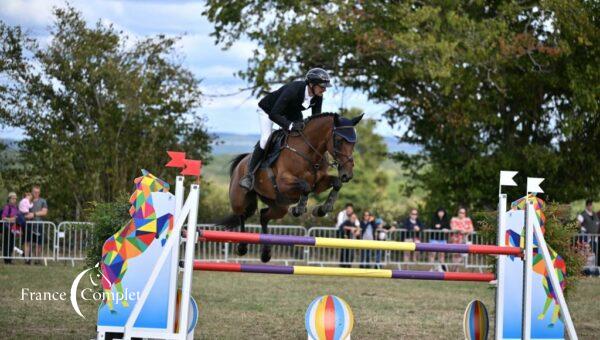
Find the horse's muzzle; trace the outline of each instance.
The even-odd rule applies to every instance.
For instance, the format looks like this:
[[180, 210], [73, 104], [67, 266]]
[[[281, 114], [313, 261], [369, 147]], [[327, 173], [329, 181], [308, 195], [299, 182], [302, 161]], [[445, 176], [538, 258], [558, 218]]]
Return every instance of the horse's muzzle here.
[[340, 177], [341, 181], [345, 183], [350, 181], [352, 179], [352, 175], [344, 174], [343, 173]]

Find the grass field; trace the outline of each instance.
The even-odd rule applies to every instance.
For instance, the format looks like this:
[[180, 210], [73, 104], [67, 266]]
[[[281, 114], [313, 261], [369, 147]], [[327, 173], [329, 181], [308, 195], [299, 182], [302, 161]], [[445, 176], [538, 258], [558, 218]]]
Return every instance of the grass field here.
[[[458, 339], [462, 338], [462, 316], [467, 303], [476, 298], [484, 302], [492, 315], [494, 291], [488, 284], [472, 283], [346, 278], [274, 276], [252, 274], [195, 272], [193, 294], [200, 306], [200, 318], [195, 337], [202, 339], [305, 339], [304, 314], [306, 307], [314, 297], [325, 294], [335, 294], [345, 299], [353, 309], [355, 316], [353, 339]], [[96, 302], [79, 300], [84, 319], [75, 314], [69, 302], [69, 292], [72, 281], [83, 268], [57, 265], [49, 267], [19, 265], [0, 265], [0, 281], [2, 285], [0, 292], [0, 320], [1, 338], [18, 339], [40, 338], [89, 339], [95, 337]], [[568, 300], [580, 339], [597, 339], [600, 332], [600, 279], [583, 279]], [[25, 287], [38, 292], [65, 292], [66, 301], [22, 301], [22, 291]], [[86, 286], [83, 280], [79, 287]]]

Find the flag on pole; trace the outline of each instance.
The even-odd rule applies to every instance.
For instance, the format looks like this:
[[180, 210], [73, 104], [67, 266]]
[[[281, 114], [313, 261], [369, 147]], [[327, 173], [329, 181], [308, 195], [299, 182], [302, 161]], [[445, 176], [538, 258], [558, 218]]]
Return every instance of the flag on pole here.
[[500, 186], [517, 186], [517, 183], [513, 180], [514, 176], [519, 172], [515, 171], [500, 171]]
[[544, 180], [544, 178], [527, 177], [527, 193], [541, 193], [545, 192], [541, 189], [540, 185]]

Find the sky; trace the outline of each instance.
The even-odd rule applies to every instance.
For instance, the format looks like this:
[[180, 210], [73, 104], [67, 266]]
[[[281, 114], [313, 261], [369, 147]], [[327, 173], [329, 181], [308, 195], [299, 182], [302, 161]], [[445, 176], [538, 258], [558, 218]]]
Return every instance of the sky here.
[[[183, 63], [201, 80], [201, 89], [206, 96], [201, 108], [195, 113], [206, 117], [206, 123], [210, 132], [225, 132], [245, 134], [259, 133], [258, 119], [256, 111], [259, 98], [255, 98], [248, 92], [226, 97], [212, 97], [212, 96], [238, 92], [238, 89], [248, 87], [247, 83], [233, 74], [237, 71], [245, 69], [255, 44], [247, 40], [240, 41], [226, 51], [215, 45], [213, 38], [208, 35], [212, 32], [212, 25], [202, 14], [204, 6], [203, 1], [149, 0], [112, 1], [108, 0], [70, 0], [70, 4], [83, 14], [90, 26], [99, 20], [112, 25], [134, 39], [159, 34], [182, 36], [178, 51], [183, 57]], [[10, 25], [18, 25], [24, 28], [29, 35], [36, 38], [43, 44], [47, 44], [50, 40], [48, 28], [53, 22], [52, 8], [64, 6], [66, 2], [58, 0], [0, 0], [0, 20]], [[364, 94], [337, 86], [334, 79], [334, 88], [329, 88], [324, 97], [323, 112], [336, 111], [341, 107], [360, 107], [365, 113], [367, 118], [380, 120], [375, 131], [387, 136], [398, 134], [382, 119], [382, 114], [386, 109], [386, 105], [371, 103]], [[21, 139], [22, 133], [19, 129], [0, 128], [0, 135], [5, 138]]]

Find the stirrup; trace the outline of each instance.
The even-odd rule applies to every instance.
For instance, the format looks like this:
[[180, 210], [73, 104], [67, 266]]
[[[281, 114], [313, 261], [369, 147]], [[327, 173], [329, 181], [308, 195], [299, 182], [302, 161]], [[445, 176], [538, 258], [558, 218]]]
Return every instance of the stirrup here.
[[247, 174], [240, 180], [239, 185], [243, 188], [249, 191], [251, 191], [253, 188], [254, 180], [254, 176], [251, 174]]

